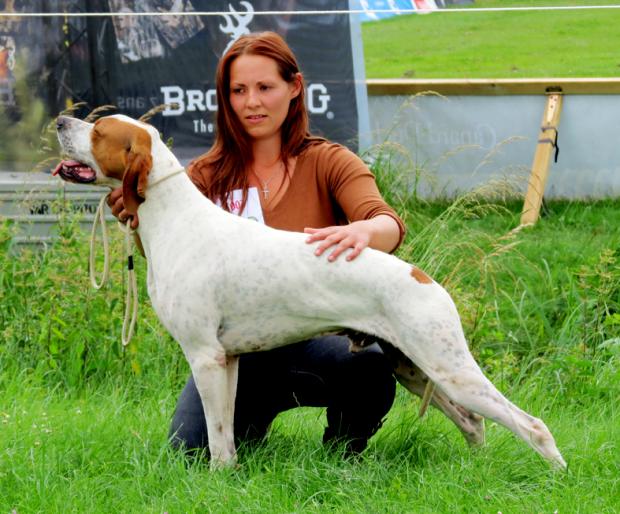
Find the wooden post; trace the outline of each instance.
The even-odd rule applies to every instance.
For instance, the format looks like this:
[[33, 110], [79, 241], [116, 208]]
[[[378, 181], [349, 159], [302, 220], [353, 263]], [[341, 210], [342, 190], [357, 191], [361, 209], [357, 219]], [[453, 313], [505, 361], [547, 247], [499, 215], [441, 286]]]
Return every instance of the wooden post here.
[[530, 225], [535, 224], [539, 217], [552, 154], [557, 151], [558, 128], [562, 106], [562, 92], [549, 92], [548, 95], [537, 146], [521, 217], [521, 225]]

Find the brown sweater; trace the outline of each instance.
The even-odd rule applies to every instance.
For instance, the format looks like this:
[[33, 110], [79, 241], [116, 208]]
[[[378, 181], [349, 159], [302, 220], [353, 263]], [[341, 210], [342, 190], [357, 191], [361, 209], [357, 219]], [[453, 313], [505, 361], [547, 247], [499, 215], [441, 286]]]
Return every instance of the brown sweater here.
[[[308, 146], [298, 155], [295, 169], [289, 186], [280, 201], [272, 209], [262, 210], [266, 225], [279, 229], [301, 232], [307, 227], [320, 228], [336, 225], [343, 225], [354, 221], [365, 220], [384, 214], [392, 217], [399, 224], [400, 232], [399, 246], [403, 239], [405, 231], [403, 222], [381, 197], [373, 175], [365, 164], [357, 155], [340, 145], [327, 142], [318, 142]], [[190, 178], [200, 190], [204, 193], [209, 177], [190, 168]]]

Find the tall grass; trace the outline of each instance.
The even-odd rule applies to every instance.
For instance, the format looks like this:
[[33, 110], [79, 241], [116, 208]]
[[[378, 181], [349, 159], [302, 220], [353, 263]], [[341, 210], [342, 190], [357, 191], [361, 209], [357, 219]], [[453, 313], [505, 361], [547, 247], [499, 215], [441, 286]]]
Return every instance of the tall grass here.
[[[0, 381], [16, 375], [69, 391], [81, 390], [87, 384], [101, 384], [109, 381], [126, 383], [143, 374], [166, 377], [174, 382], [179, 370], [185, 366], [173, 340], [162, 330], [148, 302], [143, 279], [140, 286], [141, 306], [138, 332], [128, 350], [123, 350], [120, 341], [125, 285], [123, 242], [118, 230], [112, 230], [111, 251], [112, 270], [110, 283], [98, 292], [93, 291], [87, 278], [88, 247], [87, 235], [80, 227], [80, 214], [73, 212], [59, 200], [54, 207], [59, 216], [57, 240], [47, 250], [12, 247], [11, 241], [15, 228], [7, 223], [0, 225], [0, 366], [3, 372]], [[144, 276], [145, 264], [141, 258], [137, 264], [137, 272]]]

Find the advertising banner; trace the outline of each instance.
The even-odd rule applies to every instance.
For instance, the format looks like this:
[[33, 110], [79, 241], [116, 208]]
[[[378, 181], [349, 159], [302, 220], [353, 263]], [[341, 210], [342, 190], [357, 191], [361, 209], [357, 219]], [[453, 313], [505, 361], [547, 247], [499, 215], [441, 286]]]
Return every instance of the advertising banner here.
[[[367, 120], [365, 97], [363, 66], [354, 66], [351, 19], [347, 14], [296, 15], [295, 11], [349, 9], [349, 0], [138, 0], [88, 0], [78, 1], [56, 0], [25, 2], [6, 0], [4, 12], [11, 8], [15, 12], [111, 12], [116, 16], [70, 17], [0, 17], [0, 109], [17, 119], [20, 113], [15, 98], [15, 71], [22, 61], [30, 95], [43, 99], [51, 117], [70, 103], [85, 102], [86, 106], [78, 115], [84, 115], [94, 108], [104, 105], [116, 106], [112, 111], [138, 117], [154, 107], [165, 104], [166, 108], [151, 120], [167, 139], [171, 138], [177, 155], [185, 161], [206, 151], [213, 141], [216, 105], [215, 72], [218, 59], [240, 35], [272, 29], [282, 35], [296, 54], [306, 81], [308, 108], [312, 131], [357, 150], [359, 129], [359, 108]], [[285, 11], [285, 14], [261, 15], [259, 11]], [[208, 16], [193, 14], [206, 11], [222, 13]], [[0, 171], [9, 167], [0, 155]], [[360, 40], [357, 62], [362, 63]], [[359, 90], [363, 90], [361, 102], [358, 98]]]

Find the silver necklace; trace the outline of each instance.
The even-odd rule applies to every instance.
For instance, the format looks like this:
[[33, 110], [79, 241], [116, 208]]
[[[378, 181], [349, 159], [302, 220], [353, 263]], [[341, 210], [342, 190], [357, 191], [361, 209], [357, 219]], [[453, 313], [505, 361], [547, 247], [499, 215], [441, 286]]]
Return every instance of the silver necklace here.
[[283, 163], [280, 160], [280, 166], [276, 170], [266, 181], [261, 178], [252, 167], [252, 171], [259, 180], [263, 187], [261, 191], [264, 195], [264, 199], [267, 199], [270, 192], [268, 186], [269, 184], [282, 168]]

